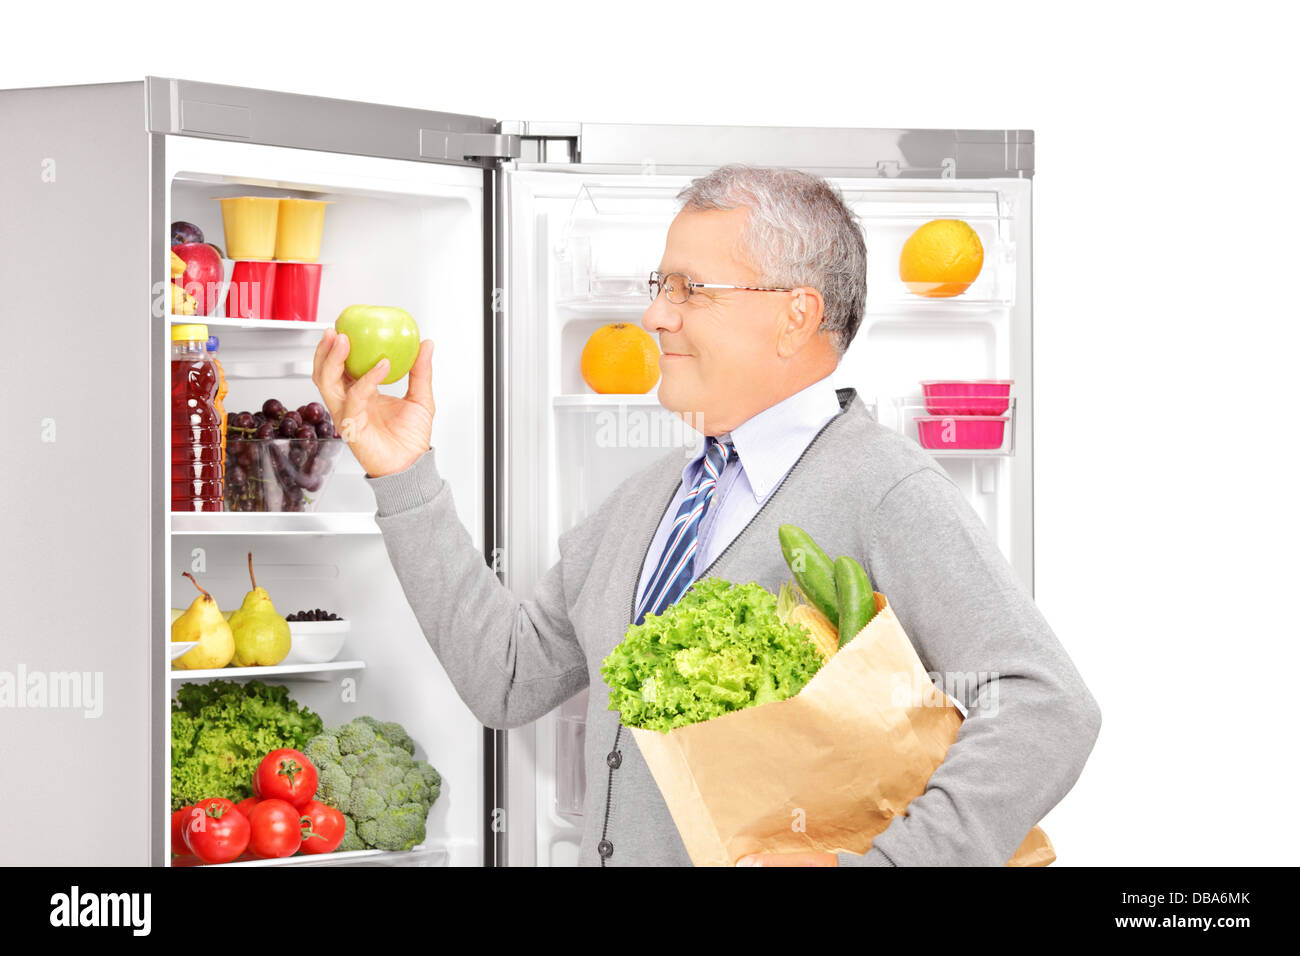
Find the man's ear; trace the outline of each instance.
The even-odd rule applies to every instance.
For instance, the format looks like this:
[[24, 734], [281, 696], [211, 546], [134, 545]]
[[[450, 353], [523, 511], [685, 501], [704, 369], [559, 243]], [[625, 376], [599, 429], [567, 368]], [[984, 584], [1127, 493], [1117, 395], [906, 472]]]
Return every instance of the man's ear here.
[[812, 287], [801, 287], [794, 289], [780, 315], [781, 325], [778, 340], [779, 357], [788, 358], [799, 352], [818, 331], [824, 312], [824, 301], [819, 291]]

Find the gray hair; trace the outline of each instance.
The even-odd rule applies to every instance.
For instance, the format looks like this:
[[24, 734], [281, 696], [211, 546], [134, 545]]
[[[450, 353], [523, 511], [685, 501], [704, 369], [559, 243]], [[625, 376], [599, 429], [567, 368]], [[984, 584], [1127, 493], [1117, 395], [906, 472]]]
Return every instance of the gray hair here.
[[819, 289], [825, 304], [820, 330], [830, 335], [837, 354], [844, 355], [861, 324], [865, 309], [866, 293], [866, 248], [861, 226], [838, 192], [827, 180], [792, 168], [725, 165], [692, 182], [676, 196], [687, 207], [700, 210], [729, 210], [742, 207], [749, 210], [743, 251], [750, 264], [760, 274], [763, 285], [793, 288], [803, 286]]

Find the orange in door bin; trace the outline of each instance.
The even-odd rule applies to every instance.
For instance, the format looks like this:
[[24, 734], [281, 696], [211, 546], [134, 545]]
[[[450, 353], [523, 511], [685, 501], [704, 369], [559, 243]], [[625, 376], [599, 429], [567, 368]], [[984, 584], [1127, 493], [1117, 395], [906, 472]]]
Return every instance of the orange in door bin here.
[[984, 251], [978, 235], [968, 223], [954, 219], [938, 219], [922, 225], [904, 243], [900, 257], [900, 278], [912, 293], [927, 297], [951, 297], [964, 293], [980, 274], [983, 265]]
[[645, 394], [660, 380], [659, 350], [652, 336], [639, 326], [623, 323], [612, 323], [597, 329], [586, 342], [581, 355], [581, 373], [585, 382], [597, 393]]

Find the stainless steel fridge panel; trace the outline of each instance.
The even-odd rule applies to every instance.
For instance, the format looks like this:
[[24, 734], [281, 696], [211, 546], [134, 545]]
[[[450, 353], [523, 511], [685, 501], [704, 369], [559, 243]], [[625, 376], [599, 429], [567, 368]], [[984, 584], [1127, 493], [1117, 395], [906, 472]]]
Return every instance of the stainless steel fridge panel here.
[[1033, 177], [1033, 131], [1021, 130], [870, 129], [866, 128], [608, 124], [508, 121], [500, 129], [521, 138], [521, 161], [535, 163], [579, 162], [588, 167], [630, 167], [662, 173], [692, 172], [731, 163], [791, 166], [830, 176], [877, 176], [885, 178], [948, 178]]
[[152, 132], [251, 142], [306, 149], [418, 161], [492, 167], [499, 159], [517, 155], [518, 139], [499, 135], [497, 121], [491, 118], [155, 77], [146, 79], [148, 102], [148, 127]]
[[[0, 765], [6, 768], [0, 856], [8, 865], [143, 865], [150, 861], [151, 822], [166, 808], [154, 805], [148, 786], [160, 758], [151, 741], [154, 686], [166, 664], [153, 654], [154, 594], [158, 511], [150, 496], [156, 455], [151, 443], [159, 320], [151, 320], [149, 147], [142, 83], [0, 92], [0, 266], [5, 292], [0, 328], [8, 347], [0, 350], [0, 381], [4, 381], [5, 413], [0, 419], [0, 543], [0, 571], [5, 603], [0, 651], [0, 680], [51, 691], [45, 698], [7, 699], [0, 711]], [[51, 825], [83, 816], [85, 791], [68, 783], [74, 777], [92, 781], [96, 802], [113, 810], [115, 825], [89, 839], [81, 827]]]

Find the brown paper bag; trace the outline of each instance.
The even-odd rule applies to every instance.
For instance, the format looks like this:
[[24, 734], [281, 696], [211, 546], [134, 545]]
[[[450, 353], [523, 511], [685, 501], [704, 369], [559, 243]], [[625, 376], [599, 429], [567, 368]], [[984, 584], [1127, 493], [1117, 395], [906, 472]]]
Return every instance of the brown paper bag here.
[[[953, 701], [934, 685], [884, 596], [876, 592], [878, 614], [852, 641], [830, 658], [796, 696], [662, 733], [633, 728], [634, 737], [659, 787], [694, 865], [731, 865], [746, 854], [818, 851], [864, 854], [878, 834], [918, 796], [956, 738], [963, 717]], [[1034, 826], [1007, 866], [1046, 866], [1056, 858], [1045, 832]]]

